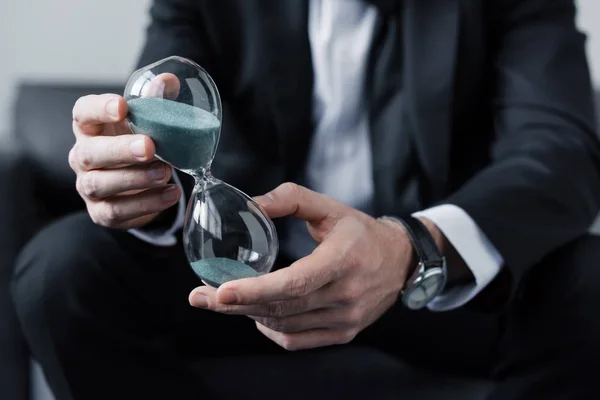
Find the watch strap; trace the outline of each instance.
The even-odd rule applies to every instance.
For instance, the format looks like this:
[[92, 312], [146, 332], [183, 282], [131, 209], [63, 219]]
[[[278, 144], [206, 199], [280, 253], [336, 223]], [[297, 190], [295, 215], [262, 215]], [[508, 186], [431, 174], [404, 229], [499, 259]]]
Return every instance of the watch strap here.
[[413, 244], [414, 249], [420, 261], [427, 265], [428, 264], [435, 264], [443, 262], [443, 258], [439, 251], [434, 239], [429, 231], [423, 223], [418, 219], [409, 215], [408, 217], [397, 219], [405, 228]]

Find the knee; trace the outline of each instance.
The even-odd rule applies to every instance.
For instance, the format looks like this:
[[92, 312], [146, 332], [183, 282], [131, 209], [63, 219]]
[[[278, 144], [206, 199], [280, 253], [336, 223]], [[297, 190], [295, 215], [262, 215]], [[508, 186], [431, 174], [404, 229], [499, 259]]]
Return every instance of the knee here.
[[11, 283], [11, 292], [16, 311], [25, 330], [41, 328], [42, 323], [47, 324], [66, 313], [89, 287], [94, 281], [96, 274], [100, 274], [97, 258], [111, 245], [112, 238], [107, 230], [92, 223], [86, 214], [82, 213], [69, 216], [54, 223], [39, 232], [22, 250], [17, 259]]

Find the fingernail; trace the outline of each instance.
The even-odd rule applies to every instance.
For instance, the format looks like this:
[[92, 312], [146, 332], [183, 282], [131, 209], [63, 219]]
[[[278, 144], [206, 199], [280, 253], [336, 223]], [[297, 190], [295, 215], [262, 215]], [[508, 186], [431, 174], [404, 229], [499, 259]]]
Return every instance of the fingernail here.
[[114, 118], [118, 118], [119, 110], [119, 100], [115, 99], [112, 99], [106, 106], [106, 110], [109, 115]]
[[195, 294], [193, 297], [193, 302], [195, 307], [204, 308], [208, 308], [208, 304], [209, 305], [207, 296], [206, 296], [202, 294]]
[[223, 289], [219, 295], [219, 299], [222, 303], [227, 304], [236, 304], [239, 302], [239, 298], [237, 294], [238, 293], [233, 290], [229, 289]]
[[130, 144], [130, 150], [133, 156], [140, 158], [144, 158], [146, 154], [146, 148], [144, 139], [137, 139]]
[[270, 193], [267, 193], [267, 194], [260, 196], [255, 197], [255, 201], [260, 205], [264, 207], [266, 207], [271, 204], [272, 204], [274, 200]]
[[161, 164], [157, 166], [156, 166], [149, 170], [147, 172], [149, 178], [154, 181], [161, 181], [165, 178], [166, 172], [164, 167], [165, 166]]
[[173, 185], [166, 187], [162, 193], [162, 198], [164, 202], [170, 202], [174, 201], [178, 198], [178, 194], [177, 187]]

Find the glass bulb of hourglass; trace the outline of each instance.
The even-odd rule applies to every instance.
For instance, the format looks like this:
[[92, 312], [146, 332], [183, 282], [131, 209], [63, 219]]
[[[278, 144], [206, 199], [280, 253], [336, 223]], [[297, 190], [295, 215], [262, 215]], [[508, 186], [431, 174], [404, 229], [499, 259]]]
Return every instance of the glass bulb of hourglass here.
[[155, 144], [157, 158], [194, 177], [195, 185], [187, 207], [183, 232], [184, 249], [188, 260], [196, 275], [209, 284], [216, 287], [229, 280], [251, 277], [270, 272], [274, 264], [278, 250], [278, 241], [274, 225], [258, 204], [245, 194], [232, 186], [213, 177], [210, 172], [210, 166], [215, 155], [221, 129], [222, 107], [219, 93], [214, 82], [207, 72], [194, 62], [181, 57], [170, 57], [134, 72], [127, 83], [124, 96], [129, 106], [129, 124], [133, 134], [143, 134], [152, 138]]

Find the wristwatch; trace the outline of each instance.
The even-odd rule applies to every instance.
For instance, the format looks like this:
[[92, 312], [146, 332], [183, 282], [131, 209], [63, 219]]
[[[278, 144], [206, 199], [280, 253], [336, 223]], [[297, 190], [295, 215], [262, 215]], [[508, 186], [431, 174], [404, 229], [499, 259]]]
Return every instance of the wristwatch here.
[[394, 220], [402, 224], [405, 228], [409, 237], [413, 244], [414, 250], [418, 258], [418, 262], [417, 266], [405, 282], [404, 288], [401, 293], [401, 301], [408, 308], [412, 310], [422, 309], [443, 291], [447, 280], [447, 273], [446, 260], [440, 253], [434, 240], [429, 231], [420, 220], [411, 216], [401, 218], [383, 217]]

